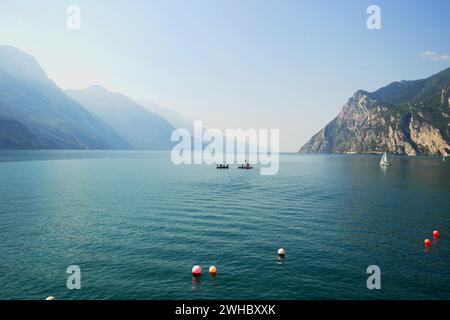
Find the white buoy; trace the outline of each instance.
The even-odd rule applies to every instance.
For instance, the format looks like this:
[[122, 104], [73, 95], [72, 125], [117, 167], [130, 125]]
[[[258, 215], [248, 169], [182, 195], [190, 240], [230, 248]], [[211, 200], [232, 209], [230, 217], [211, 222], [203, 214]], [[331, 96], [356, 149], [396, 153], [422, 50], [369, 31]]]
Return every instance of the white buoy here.
[[283, 256], [285, 255], [285, 249], [283, 248], [279, 248], [278, 251], [278, 255]]
[[45, 299], [46, 300], [55, 300], [57, 299], [53, 296], [50, 296]]

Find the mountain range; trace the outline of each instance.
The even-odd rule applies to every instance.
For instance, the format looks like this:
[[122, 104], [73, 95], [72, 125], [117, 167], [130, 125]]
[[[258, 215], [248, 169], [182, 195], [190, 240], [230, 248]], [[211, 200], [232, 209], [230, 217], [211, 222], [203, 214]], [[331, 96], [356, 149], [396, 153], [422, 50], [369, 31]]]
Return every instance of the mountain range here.
[[153, 112], [139, 105], [123, 94], [111, 92], [100, 86], [93, 86], [83, 90], [70, 90], [64, 91], [50, 80], [35, 58], [14, 47], [8, 46], [0, 46], [0, 149], [134, 149], [165, 150], [171, 147], [170, 135], [174, 128], [167, 120]]
[[65, 90], [66, 94], [81, 104], [91, 113], [104, 121], [111, 127], [135, 149], [144, 150], [166, 150], [171, 148], [170, 136], [174, 128], [168, 121], [156, 114], [144, 108], [123, 94], [109, 91], [102, 87], [97, 85], [81, 90]]
[[137, 104], [166, 119], [173, 127], [187, 129], [193, 136], [194, 126], [194, 121], [189, 119], [177, 112], [173, 110], [142, 99], [137, 99], [139, 100], [135, 100]]
[[[121, 149], [166, 150], [171, 148], [170, 135], [175, 128], [185, 128], [192, 131], [193, 122], [173, 111], [144, 100], [134, 100], [121, 93], [110, 91], [98, 85], [81, 90], [63, 90], [50, 80], [35, 58], [15, 47], [2, 45], [0, 49], [0, 149]], [[448, 156], [450, 152], [450, 67], [426, 79], [394, 82], [373, 92], [358, 90], [342, 108], [338, 115], [303, 146], [299, 152], [365, 153], [380, 153], [386, 151], [391, 153], [412, 155], [423, 154], [436, 154]]]
[[12, 149], [21, 148], [68, 149], [97, 149], [130, 148], [130, 145], [105, 123], [91, 114], [81, 105], [69, 97], [54, 83], [48, 77], [33, 57], [13, 47], [0, 45], [0, 148], [8, 148]]
[[373, 92], [369, 92], [362, 90], [357, 91], [342, 108], [339, 114], [304, 145], [300, 148], [299, 152], [352, 153], [380, 153], [386, 151], [396, 154], [405, 154], [409, 155], [428, 154], [448, 156], [450, 151], [450, 67], [425, 79], [410, 81], [404, 81], [394, 82]]

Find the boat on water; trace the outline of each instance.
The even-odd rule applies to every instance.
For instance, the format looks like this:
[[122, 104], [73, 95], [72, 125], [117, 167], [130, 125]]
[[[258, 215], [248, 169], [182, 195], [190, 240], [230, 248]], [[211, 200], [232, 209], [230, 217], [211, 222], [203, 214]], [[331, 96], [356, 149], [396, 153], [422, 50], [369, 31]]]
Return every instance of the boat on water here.
[[383, 166], [391, 166], [391, 162], [388, 160], [387, 156], [387, 152], [384, 152], [384, 153], [380, 161], [380, 165]]
[[227, 164], [228, 165], [219, 164], [221, 165], [216, 165], [216, 169], [229, 169], [229, 165]]
[[238, 169], [247, 169], [245, 170], [253, 169], [252, 165], [251, 167], [248, 161], [245, 161], [245, 164], [243, 164], [240, 166], [238, 166]]
[[245, 169], [250, 170], [248, 169], [253, 169], [253, 167], [248, 165], [242, 165], [237, 167], [239, 168], [237, 169]]

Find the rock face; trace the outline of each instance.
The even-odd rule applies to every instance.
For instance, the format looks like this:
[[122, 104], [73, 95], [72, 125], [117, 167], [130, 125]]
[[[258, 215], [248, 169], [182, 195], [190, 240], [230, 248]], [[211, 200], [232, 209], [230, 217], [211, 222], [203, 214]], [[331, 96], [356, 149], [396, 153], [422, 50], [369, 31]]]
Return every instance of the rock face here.
[[386, 151], [397, 154], [418, 155], [416, 154], [450, 155], [450, 67], [443, 71], [426, 79], [411, 81], [395, 82], [372, 93], [360, 90], [353, 95], [335, 118], [301, 147], [300, 152], [357, 153], [373, 152], [380, 153]]

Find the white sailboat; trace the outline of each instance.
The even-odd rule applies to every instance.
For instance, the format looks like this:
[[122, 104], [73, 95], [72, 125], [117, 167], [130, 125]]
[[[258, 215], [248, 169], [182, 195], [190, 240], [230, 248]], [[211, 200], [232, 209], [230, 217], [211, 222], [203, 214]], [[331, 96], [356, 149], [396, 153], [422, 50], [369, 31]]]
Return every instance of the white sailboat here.
[[387, 152], [384, 152], [384, 153], [380, 161], [380, 165], [383, 166], [390, 166], [391, 164], [388, 159], [387, 156]]

